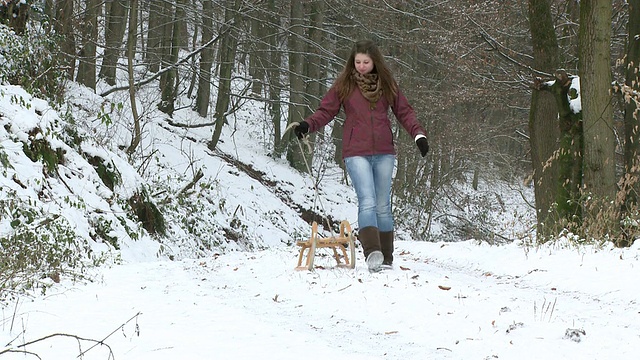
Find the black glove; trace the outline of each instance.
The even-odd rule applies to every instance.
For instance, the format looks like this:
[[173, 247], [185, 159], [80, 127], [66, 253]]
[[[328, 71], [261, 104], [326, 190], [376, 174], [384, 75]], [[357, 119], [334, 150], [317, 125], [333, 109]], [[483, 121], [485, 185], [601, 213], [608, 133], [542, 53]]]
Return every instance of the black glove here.
[[309, 125], [307, 122], [303, 121], [301, 121], [298, 126], [295, 127], [294, 130], [295, 135], [299, 138], [297, 139], [301, 139], [305, 136], [304, 135], [308, 133], [309, 129]]
[[423, 158], [428, 153], [429, 149], [429, 145], [427, 139], [424, 137], [422, 137], [415, 141], [419, 149], [422, 156]]

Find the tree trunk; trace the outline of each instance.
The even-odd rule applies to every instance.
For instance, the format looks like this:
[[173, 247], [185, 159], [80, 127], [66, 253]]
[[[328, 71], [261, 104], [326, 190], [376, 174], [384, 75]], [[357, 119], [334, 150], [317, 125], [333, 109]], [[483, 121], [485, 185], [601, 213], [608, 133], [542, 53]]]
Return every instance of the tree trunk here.
[[[174, 12], [173, 20], [171, 22], [171, 26], [165, 29], [167, 38], [163, 39], [168, 41], [167, 49], [168, 53], [164, 55], [165, 60], [163, 63], [164, 66], [172, 66], [178, 62], [180, 49], [183, 45], [184, 37], [181, 33], [182, 23], [185, 21], [184, 0], [179, 0]], [[175, 109], [175, 102], [177, 94], [178, 80], [177, 69], [174, 67], [161, 76], [161, 101], [158, 107], [160, 111], [172, 116]]]
[[265, 40], [266, 22], [267, 24], [266, 14], [268, 10], [258, 6], [251, 12], [251, 36], [253, 40], [251, 45], [251, 51], [249, 55], [249, 72], [252, 82], [251, 93], [258, 97], [262, 97], [263, 86], [265, 79], [265, 69], [268, 62], [268, 57], [267, 44]]
[[[213, 62], [214, 52], [214, 44], [212, 43], [207, 48], [202, 51], [200, 59], [198, 87], [196, 95], [196, 101], [194, 110], [202, 117], [207, 117], [210, 102], [211, 92], [211, 70]], [[213, 18], [214, 14], [212, 2], [210, 1], [203, 1], [203, 11], [202, 40], [202, 44], [205, 44], [209, 42], [213, 39]]]
[[324, 41], [324, 32], [323, 28], [325, 7], [325, 0], [314, 0], [307, 4], [309, 8], [307, 16], [310, 20], [310, 24], [308, 37], [310, 41], [307, 45], [305, 64], [307, 64], [306, 73], [308, 80], [305, 93], [305, 101], [308, 106], [306, 108], [305, 117], [309, 116], [318, 108], [321, 98], [327, 90], [324, 81], [322, 61], [323, 62], [322, 52]]
[[[290, 6], [290, 31], [288, 36], [290, 95], [290, 99], [288, 115], [288, 124], [303, 121], [305, 113], [304, 96], [305, 87], [304, 78], [304, 59], [303, 54], [306, 48], [304, 44], [305, 37], [303, 23], [305, 17], [303, 2], [299, 1], [291, 1]], [[304, 172], [308, 171], [305, 162], [305, 157], [307, 165], [312, 163], [311, 154], [307, 154], [301, 150], [293, 131], [285, 133], [286, 139], [283, 139], [288, 142], [287, 159], [290, 165], [297, 170]]]
[[43, 12], [46, 17], [48, 21], [45, 22], [44, 27], [48, 33], [51, 29], [51, 23], [55, 17], [55, 5], [54, 0], [45, 0], [44, 3], [44, 7]]
[[241, 18], [238, 13], [242, 0], [227, 0], [225, 11], [225, 26], [230, 26], [231, 30], [226, 32], [222, 39], [220, 49], [219, 84], [215, 110], [214, 117], [216, 123], [213, 135], [207, 147], [211, 150], [215, 149], [220, 138], [223, 126], [226, 124], [226, 118], [231, 96], [231, 81], [232, 71], [235, 64], [235, 59], [238, 41], [238, 27], [240, 26]]
[[25, 31], [31, 5], [31, 1], [27, 1], [25, 2], [17, 0], [10, 0], [4, 2], [0, 1], [0, 23], [6, 24], [19, 35], [22, 35]]
[[[638, 199], [640, 192], [640, 124], [638, 110], [640, 87], [640, 0], [629, 0], [628, 41], [626, 64], [626, 74], [625, 84], [628, 88], [624, 90], [625, 103], [624, 128], [625, 128], [624, 159], [626, 175], [622, 185], [625, 195], [625, 202], [623, 210], [623, 215], [631, 214], [638, 209]], [[626, 234], [626, 239], [618, 245], [625, 246], [631, 246], [637, 233], [637, 227], [636, 230]]]
[[[160, 69], [162, 70], [168, 68], [171, 64], [173, 44], [173, 34], [174, 28], [173, 24], [175, 19], [175, 5], [170, 1], [164, 1], [162, 10], [161, 25], [162, 36], [160, 40]], [[159, 82], [159, 88], [161, 92], [166, 88], [168, 83], [171, 79], [173, 75], [167, 72], [163, 72], [160, 77]]]
[[129, 88], [130, 101], [134, 126], [131, 142], [127, 150], [127, 154], [133, 154], [141, 141], [141, 132], [140, 119], [137, 108], [134, 73], [134, 63], [137, 41], [136, 30], [137, 32], [138, 6], [138, 0], [131, 0], [130, 2], [129, 21], [127, 43], [127, 64]]
[[[165, 23], [167, 18], [165, 11], [165, 5], [159, 1], [150, 1], [149, 8], [149, 14], [147, 36], [147, 44], [145, 54], [145, 59], [148, 64], [150, 72], [159, 72], [163, 52], [162, 49], [162, 40], [164, 36]], [[204, 2], [210, 4], [209, 0]]]
[[[610, 52], [612, 6], [610, 0], [583, 0], [580, 4], [580, 19], [579, 42], [580, 51], [579, 70], [581, 85], [582, 113], [584, 132], [584, 184], [586, 192], [590, 193], [595, 201], [604, 205], [615, 199], [616, 192], [615, 169], [615, 138], [613, 122], [613, 110], [611, 102], [611, 75]], [[606, 209], [597, 205], [594, 211], [606, 211]]]
[[82, 43], [79, 55], [79, 63], [76, 81], [94, 90], [96, 87], [96, 45], [98, 38], [98, 16], [100, 12], [102, 4], [102, 0], [87, 0], [86, 5], [83, 24], [81, 32]]
[[281, 81], [282, 54], [278, 47], [279, 27], [279, 18], [274, 14], [277, 14], [277, 4], [275, 0], [269, 0], [268, 5], [267, 25], [265, 29], [266, 39], [268, 46], [269, 58], [267, 76], [269, 91], [269, 112], [274, 131], [274, 146], [273, 154], [274, 158], [280, 158], [285, 149], [281, 133], [282, 123], [282, 110], [280, 98], [283, 87]]
[[116, 72], [118, 60], [120, 59], [124, 32], [126, 28], [128, 5], [128, 1], [122, 0], [114, 0], [109, 8], [109, 10], [105, 32], [105, 47], [103, 59], [99, 75], [100, 78], [104, 79], [106, 83], [112, 86], [116, 84]]
[[[559, 145], [553, 161], [557, 163], [557, 178], [555, 178], [557, 215], [562, 220], [561, 225], [573, 231], [577, 231], [582, 224], [582, 208], [580, 199], [583, 174], [583, 160], [584, 144], [581, 113], [575, 113], [571, 108], [569, 101], [569, 92], [572, 81], [564, 71], [557, 71], [556, 80], [550, 88], [551, 92], [554, 96], [557, 104], [560, 134]], [[556, 230], [551, 223], [546, 230]], [[546, 219], [551, 222], [551, 215]]]
[[[558, 164], [551, 159], [558, 148], [559, 129], [557, 121], [558, 117], [558, 112], [553, 94], [539, 90], [533, 89], [529, 117], [529, 129], [535, 201], [537, 220], [537, 235], [545, 235], [544, 226], [549, 223], [548, 219], [553, 202], [556, 200]], [[529, 0], [529, 20], [533, 53], [533, 67], [537, 70], [544, 72], [551, 73], [558, 67], [558, 45], [552, 18], [550, 0]]]
[[73, 17], [73, 0], [59, 0], [56, 5], [56, 15], [54, 23], [54, 28], [57, 34], [62, 36], [61, 45], [60, 62], [66, 69], [67, 75], [69, 79], [73, 79], [75, 74], [75, 38], [72, 21]]

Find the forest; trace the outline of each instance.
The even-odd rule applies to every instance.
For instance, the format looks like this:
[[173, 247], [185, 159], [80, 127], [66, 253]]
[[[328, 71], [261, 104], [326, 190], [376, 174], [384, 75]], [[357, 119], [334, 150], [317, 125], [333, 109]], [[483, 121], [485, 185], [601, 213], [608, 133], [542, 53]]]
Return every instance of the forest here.
[[[283, 157], [295, 170], [307, 171], [292, 133], [283, 131], [289, 123], [299, 121], [312, 113], [342, 67], [355, 39], [373, 39], [383, 52], [397, 80], [427, 130], [431, 150], [425, 160], [417, 157], [414, 143], [405, 132], [394, 129], [398, 151], [398, 167], [392, 195], [407, 206], [393, 209], [400, 225], [410, 226], [416, 234], [428, 233], [434, 212], [444, 198], [463, 208], [465, 197], [457, 192], [456, 184], [465, 183], [477, 188], [478, 181], [504, 181], [534, 188], [537, 242], [545, 242], [566, 231], [583, 240], [607, 239], [619, 246], [629, 246], [638, 234], [639, 146], [638, 121], [640, 42], [640, 0], [451, 0], [447, 1], [411, 0], [163, 0], [159, 1], [125, 0], [0, 0], [0, 22], [16, 37], [0, 36], [0, 82], [22, 86], [28, 91], [62, 107], [65, 81], [75, 81], [104, 96], [118, 92], [128, 95], [131, 102], [130, 142], [125, 150], [132, 163], [142, 163], [149, 154], [140, 144], [148, 109], [137, 105], [140, 87], [150, 84], [157, 86], [157, 98], [144, 100], [166, 114], [168, 124], [175, 127], [201, 127], [211, 129], [208, 147], [215, 150], [228, 119], [249, 100], [261, 102], [265, 112], [255, 122], [269, 137], [264, 145], [274, 158]], [[330, 151], [314, 151], [314, 163], [332, 162], [342, 167], [339, 143], [342, 129], [339, 117], [330, 128], [313, 136], [312, 146]], [[457, 227], [480, 238], [493, 236], [482, 232], [481, 219], [454, 219], [462, 223]], [[172, 121], [174, 111], [190, 107], [200, 118], [193, 125]], [[11, 41], [26, 41], [31, 50], [18, 52]], [[415, 213], [428, 220], [414, 225]]]

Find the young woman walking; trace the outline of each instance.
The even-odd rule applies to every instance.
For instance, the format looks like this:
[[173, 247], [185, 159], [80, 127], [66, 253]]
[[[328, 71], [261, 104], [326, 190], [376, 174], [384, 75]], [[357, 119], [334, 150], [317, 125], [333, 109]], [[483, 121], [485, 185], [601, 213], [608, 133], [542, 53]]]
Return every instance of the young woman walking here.
[[371, 40], [362, 40], [355, 43], [342, 71], [335, 82], [322, 99], [319, 108], [293, 130], [300, 140], [308, 133], [316, 131], [333, 120], [342, 106], [346, 116], [343, 134], [342, 151], [345, 164], [358, 198], [358, 217], [359, 237], [369, 271], [378, 271], [383, 266], [391, 267], [393, 259], [394, 222], [392, 212], [390, 195], [396, 154], [388, 111], [390, 107], [398, 122], [414, 139], [422, 156], [426, 155], [429, 149], [426, 132], [417, 120], [415, 112], [401, 91], [377, 46]]

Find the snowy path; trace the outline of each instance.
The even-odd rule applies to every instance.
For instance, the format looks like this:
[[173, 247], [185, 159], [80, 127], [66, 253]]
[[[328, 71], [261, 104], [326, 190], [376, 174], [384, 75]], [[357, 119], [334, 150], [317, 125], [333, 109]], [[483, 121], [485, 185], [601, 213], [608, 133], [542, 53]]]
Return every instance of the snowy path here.
[[[510, 266], [497, 248], [455, 246], [456, 251], [430, 243], [401, 243], [397, 245], [397, 264], [394, 270], [371, 274], [364, 269], [320, 269], [314, 272], [293, 271], [296, 260], [295, 249], [276, 249], [253, 253], [234, 253], [203, 260], [129, 264], [102, 271], [104, 280], [84, 286], [69, 285], [67, 290], [31, 301], [23, 298], [18, 304], [16, 316], [3, 312], [3, 345], [25, 328], [25, 333], [13, 341], [14, 345], [54, 333], [64, 333], [99, 340], [118, 330], [105, 340], [117, 360], [130, 359], [500, 359], [636, 359], [640, 350], [640, 315], [637, 300], [637, 286], [618, 286], [612, 278], [619, 271], [637, 271], [637, 261], [624, 262], [625, 269], [594, 269], [582, 258], [581, 263], [559, 262], [578, 271], [594, 271], [593, 284], [572, 286], [570, 271], [565, 274], [534, 258], [513, 259], [513, 252], [507, 253], [520, 267]], [[79, 343], [71, 338], [52, 338], [27, 348], [45, 359], [71, 359], [78, 355]], [[464, 251], [491, 251], [497, 264], [474, 264], [467, 261]], [[107, 346], [99, 346], [87, 352], [83, 359], [109, 359]], [[567, 328], [585, 330], [578, 343], [564, 338]], [[0, 355], [0, 359], [24, 359], [24, 355]], [[137, 319], [118, 327], [139, 312]], [[81, 348], [85, 350], [92, 344], [82, 341]]]

